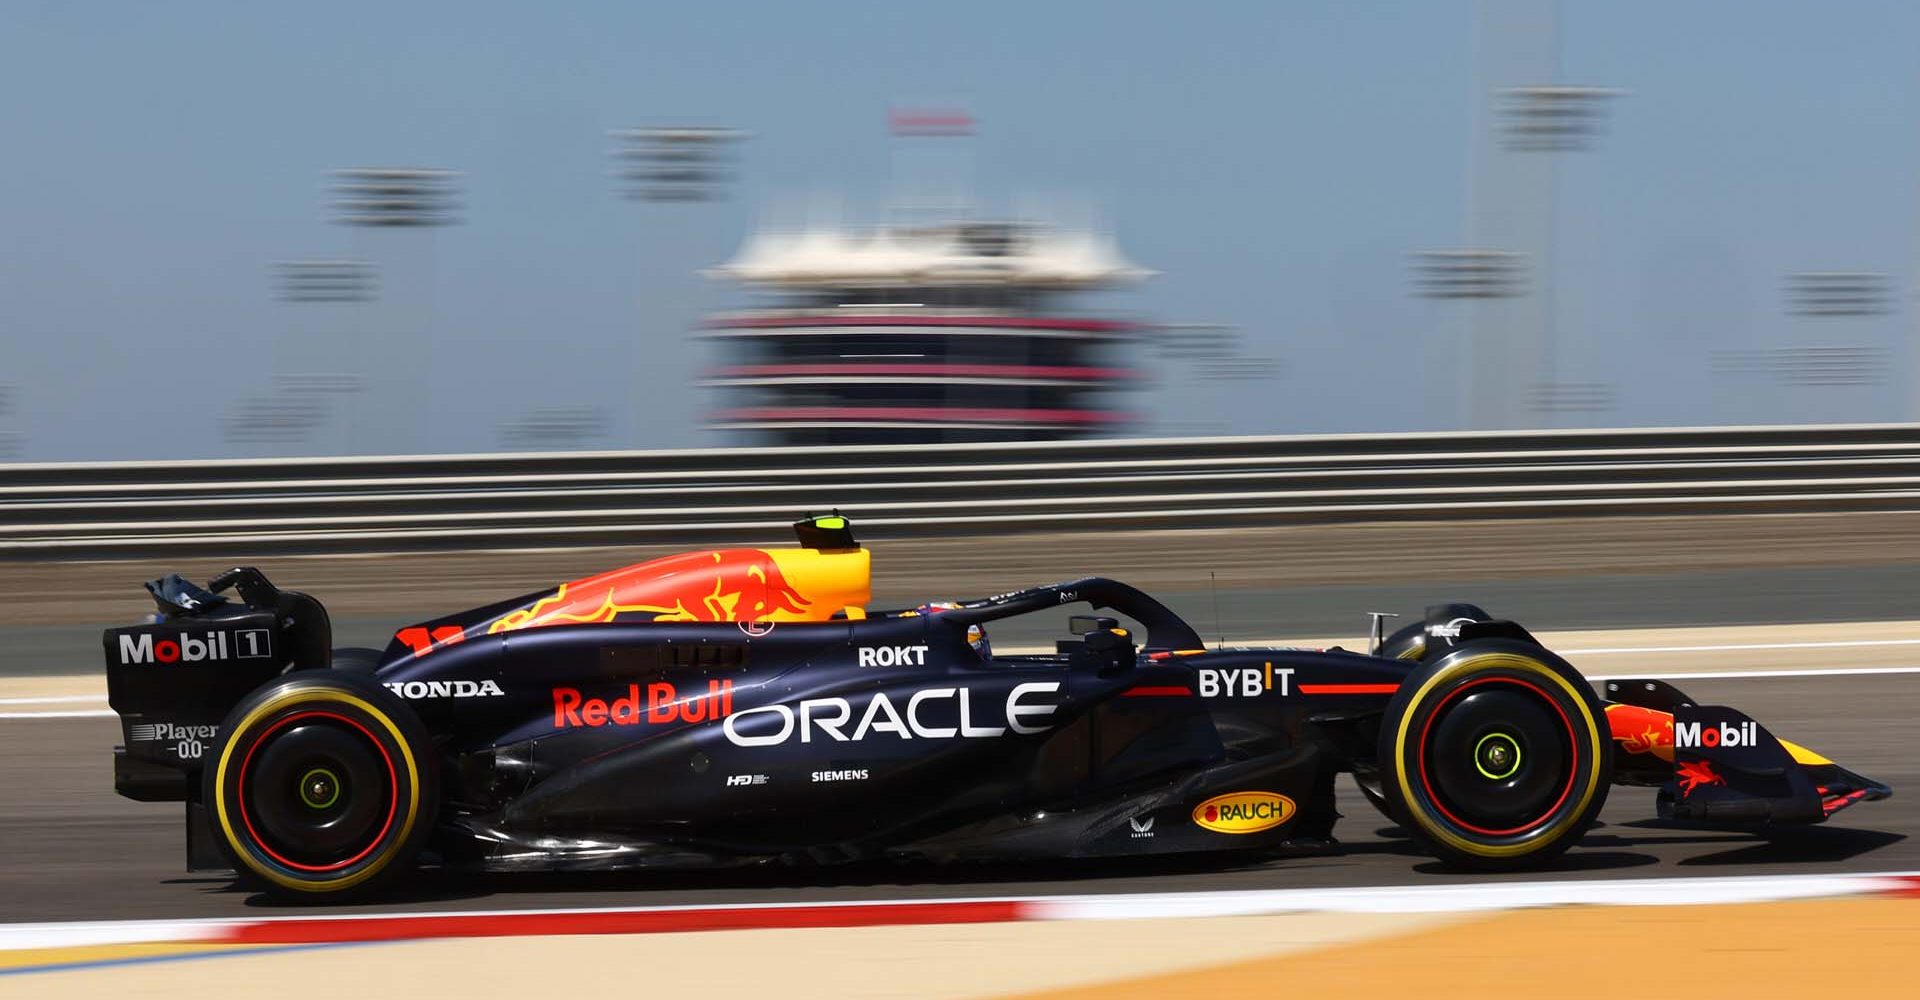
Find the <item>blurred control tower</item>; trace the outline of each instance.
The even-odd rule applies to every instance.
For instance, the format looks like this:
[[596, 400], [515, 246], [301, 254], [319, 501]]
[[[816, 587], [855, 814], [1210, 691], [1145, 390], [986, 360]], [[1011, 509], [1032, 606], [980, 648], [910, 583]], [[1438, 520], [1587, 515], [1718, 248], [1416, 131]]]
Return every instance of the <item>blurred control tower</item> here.
[[[1080, 312], [1073, 303], [1078, 294], [1137, 281], [1152, 274], [1126, 261], [1108, 235], [1033, 222], [968, 219], [965, 198], [920, 196], [915, 213], [896, 212], [896, 222], [866, 229], [818, 226], [789, 231], [765, 230], [750, 236], [734, 258], [706, 272], [709, 277], [734, 281], [763, 296], [760, 307], [709, 317], [702, 332], [724, 360], [702, 382], [728, 394], [709, 426], [769, 444], [805, 445], [1049, 440], [1112, 432], [1131, 418], [1112, 407], [1113, 391], [1137, 383], [1139, 374], [1124, 361], [1127, 346], [1145, 331], [1138, 323]], [[894, 136], [915, 139], [971, 135], [973, 119], [963, 112], [893, 112]]]

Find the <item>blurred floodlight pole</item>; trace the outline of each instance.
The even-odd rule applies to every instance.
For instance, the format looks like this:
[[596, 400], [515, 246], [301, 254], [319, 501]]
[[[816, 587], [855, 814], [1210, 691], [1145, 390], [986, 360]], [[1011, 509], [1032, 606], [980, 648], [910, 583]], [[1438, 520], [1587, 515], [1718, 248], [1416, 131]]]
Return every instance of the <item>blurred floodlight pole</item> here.
[[1471, 300], [1471, 345], [1462, 375], [1464, 424], [1475, 429], [1511, 429], [1552, 421], [1554, 413], [1597, 410], [1610, 406], [1612, 387], [1596, 382], [1561, 382], [1558, 371], [1569, 345], [1558, 343], [1555, 285], [1555, 230], [1560, 156], [1593, 148], [1604, 124], [1607, 104], [1620, 93], [1609, 88], [1559, 84], [1559, 4], [1524, 0], [1480, 0], [1477, 10], [1481, 34], [1472, 177], [1470, 249], [1415, 254], [1415, 294]]
[[1456, 299], [1506, 298], [1524, 294], [1526, 289], [1525, 258], [1520, 254], [1504, 251], [1484, 249], [1431, 249], [1415, 251], [1412, 255], [1415, 294], [1422, 297], [1447, 300]]
[[[1547, 166], [1547, 199], [1541, 209], [1548, 239], [1540, 254], [1541, 310], [1534, 356], [1539, 360], [1529, 384], [1509, 388], [1523, 388], [1521, 421], [1529, 425], [1543, 421], [1552, 426], [1562, 413], [1599, 413], [1613, 409], [1615, 391], [1609, 382], [1566, 378], [1571, 344], [1563, 343], [1558, 321], [1557, 276], [1558, 163]], [[1499, 95], [1504, 104], [1502, 123], [1503, 143], [1509, 151], [1521, 154], [1555, 154], [1589, 151], [1602, 126], [1605, 103], [1619, 93], [1613, 89], [1587, 86], [1543, 85], [1511, 88]]]
[[1508, 149], [1517, 152], [1571, 152], [1589, 149], [1603, 122], [1605, 102], [1620, 93], [1615, 89], [1585, 86], [1538, 85], [1505, 89], [1498, 95], [1503, 103], [1502, 139]]
[[1787, 274], [1783, 283], [1786, 311], [1792, 315], [1807, 317], [1854, 317], [1882, 315], [1890, 311], [1891, 280], [1889, 275], [1877, 272], [1851, 271], [1804, 271]]
[[[339, 352], [345, 371], [364, 380], [371, 389], [354, 415], [362, 431], [351, 444], [353, 450], [376, 452], [424, 452], [432, 449], [432, 373], [434, 369], [433, 229], [457, 223], [459, 171], [409, 167], [352, 167], [332, 172], [330, 207], [334, 221], [353, 229], [356, 261], [384, 258], [378, 270], [386, 276], [380, 307], [371, 310], [371, 328], [361, 331], [362, 340]], [[396, 234], [419, 233], [412, 238]]]
[[360, 167], [334, 171], [332, 208], [337, 222], [349, 225], [375, 227], [427, 227], [443, 225], [456, 221], [453, 214], [456, 208], [454, 186], [459, 175], [455, 171], [433, 169]]
[[[1851, 387], [1881, 384], [1886, 376], [1888, 351], [1860, 341], [1873, 339], [1873, 326], [1861, 326], [1858, 321], [1886, 315], [1892, 311], [1893, 283], [1890, 275], [1881, 272], [1846, 270], [1795, 271], [1784, 276], [1782, 286], [1784, 311], [1803, 322], [1795, 326], [1819, 331], [1814, 342], [1771, 352], [1770, 366], [1782, 384], [1793, 386], [1824, 387]], [[1804, 400], [1802, 405], [1846, 407], [1845, 401], [1830, 395], [1823, 399]], [[1822, 421], [1826, 416], [1816, 410], [1802, 418]], [[1837, 335], [1855, 342], [1832, 342]]]
[[[1417, 296], [1442, 302], [1516, 298], [1526, 293], [1527, 286], [1527, 261], [1524, 255], [1508, 251], [1478, 248], [1416, 250], [1410, 254], [1413, 293]], [[1467, 410], [1460, 419], [1470, 422], [1476, 418], [1470, 407], [1477, 401], [1476, 390], [1480, 388], [1482, 359], [1469, 352], [1464, 369], [1457, 373], [1455, 384], [1458, 398], [1454, 403], [1457, 412]], [[1476, 349], [1484, 332], [1475, 328], [1471, 333]], [[1439, 396], [1441, 383], [1437, 382], [1425, 390], [1434, 396]], [[1430, 355], [1436, 348], [1430, 344], [1427, 349]]]
[[277, 262], [275, 266], [276, 293], [281, 300], [291, 302], [365, 302], [373, 297], [376, 283], [375, 270], [369, 262], [354, 260], [293, 260]]
[[[609, 130], [608, 137], [614, 141], [612, 172], [623, 198], [644, 203], [694, 203], [720, 200], [734, 177], [735, 150], [750, 134], [734, 128], [702, 126], [652, 126]], [[639, 331], [623, 338], [617, 357], [625, 359], [620, 372], [622, 387], [639, 383], [640, 373], [636, 370], [636, 355], [644, 347], [638, 341], [656, 332], [657, 314], [642, 297], [650, 286], [666, 284], [671, 278], [646, 274], [646, 253], [642, 250], [640, 273], [636, 274], [634, 296], [642, 305]], [[603, 418], [583, 420], [580, 425], [597, 429], [596, 433], [617, 432], [630, 445], [660, 442], [640, 442], [639, 392], [621, 391], [621, 420], [616, 426]], [[527, 419], [550, 427], [543, 414], [530, 414]], [[503, 435], [524, 437], [519, 429], [502, 429]]]
[[[14, 458], [23, 450], [24, 440], [20, 433], [0, 426], [0, 459]], [[8, 423], [14, 409], [14, 386], [0, 383], [0, 425]]]
[[[355, 317], [340, 308], [370, 301], [376, 294], [376, 271], [369, 262], [349, 258], [276, 261], [272, 270], [276, 298], [293, 306], [275, 353], [271, 393], [235, 401], [223, 424], [223, 435], [230, 444], [272, 444], [283, 450], [289, 447], [315, 448], [312, 432], [335, 421], [337, 403], [360, 391], [363, 379], [340, 368], [354, 360], [343, 356], [341, 341]], [[333, 450], [352, 450], [352, 441], [335, 440]]]
[[724, 185], [731, 177], [732, 149], [746, 134], [736, 129], [708, 127], [645, 127], [613, 130], [608, 133], [618, 144], [611, 154], [615, 161], [614, 175], [621, 181], [623, 195], [632, 199], [657, 202], [710, 201], [722, 195]]

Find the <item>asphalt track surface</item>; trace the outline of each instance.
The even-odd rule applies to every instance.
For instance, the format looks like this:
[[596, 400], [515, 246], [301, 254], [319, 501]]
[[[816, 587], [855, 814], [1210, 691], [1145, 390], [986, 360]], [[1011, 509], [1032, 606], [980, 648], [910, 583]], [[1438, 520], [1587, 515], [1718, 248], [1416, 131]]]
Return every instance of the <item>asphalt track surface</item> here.
[[[1475, 882], [1489, 878], [1444, 870], [1393, 832], [1348, 785], [1342, 784], [1342, 854], [1242, 861], [1222, 856], [1098, 865], [1049, 863], [1010, 867], [873, 866], [805, 869], [771, 868], [743, 872], [456, 878], [424, 874], [400, 896], [371, 910], [432, 911], [1263, 889]], [[1508, 878], [1603, 878], [1920, 870], [1920, 758], [1913, 752], [1920, 709], [1920, 674], [1691, 679], [1680, 686], [1701, 702], [1737, 705], [1775, 731], [1896, 788], [1892, 800], [1858, 805], [1824, 826], [1802, 829], [1768, 840], [1745, 834], [1663, 828], [1652, 821], [1652, 789], [1615, 788], [1598, 827], [1551, 869]], [[108, 757], [118, 732], [112, 718], [0, 720], [0, 840], [8, 849], [0, 874], [0, 922], [259, 915], [307, 911], [233, 889], [226, 880], [183, 872], [181, 810], [175, 805], [133, 803], [113, 795]]]

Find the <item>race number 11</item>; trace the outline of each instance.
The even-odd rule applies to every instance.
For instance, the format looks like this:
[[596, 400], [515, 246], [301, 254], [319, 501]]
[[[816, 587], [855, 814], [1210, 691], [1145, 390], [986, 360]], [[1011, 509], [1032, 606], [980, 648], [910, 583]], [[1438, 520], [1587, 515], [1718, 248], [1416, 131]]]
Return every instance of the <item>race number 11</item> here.
[[447, 646], [459, 642], [464, 638], [464, 628], [457, 625], [434, 626], [430, 631], [427, 627], [417, 626], [402, 629], [396, 633], [396, 639], [411, 649], [415, 655], [421, 655], [434, 648]]

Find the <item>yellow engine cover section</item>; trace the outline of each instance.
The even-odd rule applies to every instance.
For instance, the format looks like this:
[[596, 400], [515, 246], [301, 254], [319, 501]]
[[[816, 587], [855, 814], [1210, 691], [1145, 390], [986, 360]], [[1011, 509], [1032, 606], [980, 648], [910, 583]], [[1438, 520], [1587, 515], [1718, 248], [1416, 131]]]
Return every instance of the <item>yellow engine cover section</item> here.
[[685, 553], [652, 560], [563, 584], [552, 594], [494, 620], [486, 631], [495, 633], [542, 626], [639, 620], [769, 622], [825, 621], [848, 608], [863, 608], [870, 601], [870, 553], [864, 549], [824, 551], [809, 549], [727, 549]]

